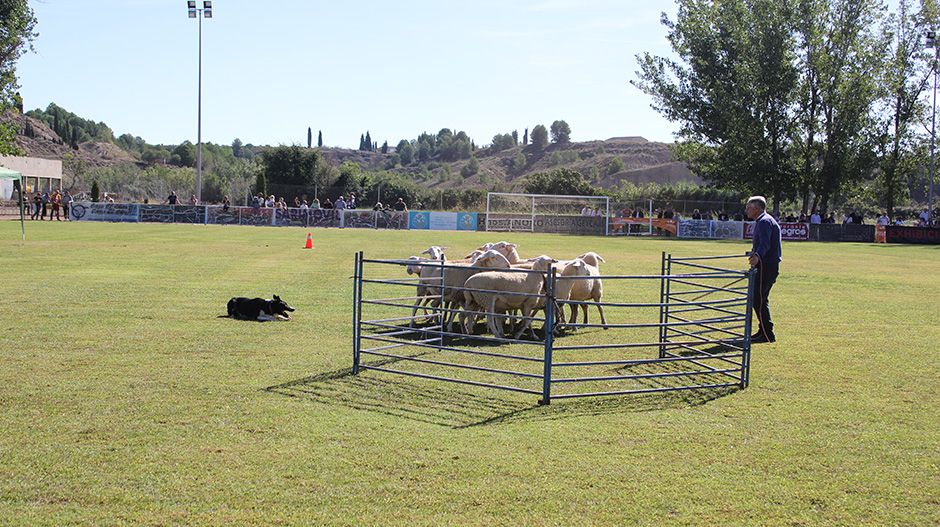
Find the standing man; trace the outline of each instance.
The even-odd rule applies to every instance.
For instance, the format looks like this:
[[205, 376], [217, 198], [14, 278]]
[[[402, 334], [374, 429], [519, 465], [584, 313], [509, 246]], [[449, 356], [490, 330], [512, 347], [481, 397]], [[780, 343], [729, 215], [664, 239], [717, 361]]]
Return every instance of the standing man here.
[[754, 196], [748, 199], [745, 211], [748, 217], [756, 222], [754, 228], [752, 250], [749, 256], [749, 264], [757, 269], [758, 288], [757, 295], [752, 304], [753, 311], [757, 314], [759, 323], [758, 332], [751, 337], [751, 343], [775, 342], [775, 336], [769, 308], [768, 295], [779, 274], [779, 264], [781, 260], [781, 230], [776, 220], [766, 212], [766, 199], [761, 196]]

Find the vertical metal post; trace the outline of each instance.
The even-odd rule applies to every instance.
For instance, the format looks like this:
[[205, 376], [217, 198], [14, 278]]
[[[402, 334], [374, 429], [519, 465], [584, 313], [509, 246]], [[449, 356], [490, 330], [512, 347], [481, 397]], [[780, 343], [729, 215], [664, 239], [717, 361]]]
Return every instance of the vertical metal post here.
[[753, 266], [748, 272], [749, 277], [748, 282], [748, 291], [745, 312], [745, 319], [744, 336], [742, 350], [741, 369], [740, 382], [741, 388], [746, 388], [749, 383], [749, 370], [751, 343], [752, 326], [751, 322], [753, 306], [753, 301], [755, 294], [755, 289], [760, 286], [757, 282], [757, 269]]
[[659, 358], [665, 358], [665, 347], [668, 316], [668, 300], [670, 292], [670, 283], [669, 276], [671, 273], [671, 255], [667, 256], [665, 252], [662, 252], [661, 275], [660, 312], [659, 343], [660, 341], [659, 352]]
[[548, 272], [545, 282], [546, 283], [545, 300], [545, 313], [546, 318], [544, 328], [545, 336], [545, 340], [543, 360], [543, 389], [542, 398], [539, 402], [540, 405], [550, 405], [551, 393], [552, 357], [553, 343], [554, 319], [555, 295], [555, 278], [554, 265], [549, 265]]
[[362, 265], [363, 251], [356, 253], [354, 275], [353, 298], [353, 330], [354, 334], [353, 341], [353, 374], [359, 374], [361, 342], [360, 324], [361, 316], [361, 290], [363, 263]]

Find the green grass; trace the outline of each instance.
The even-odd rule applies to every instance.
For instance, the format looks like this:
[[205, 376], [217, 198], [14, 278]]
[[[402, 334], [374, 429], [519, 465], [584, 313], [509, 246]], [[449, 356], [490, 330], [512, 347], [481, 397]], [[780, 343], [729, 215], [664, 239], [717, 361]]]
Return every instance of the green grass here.
[[[18, 222], [0, 221], [0, 267], [5, 272], [0, 293], [0, 525], [765, 525], [940, 525], [938, 328], [935, 309], [940, 290], [937, 247], [858, 244], [786, 243], [782, 273], [771, 295], [778, 343], [754, 346], [750, 386], [742, 391], [564, 400], [540, 408], [532, 396], [370, 373], [350, 377], [353, 254], [360, 250], [374, 258], [404, 258], [433, 244], [450, 246], [449, 257], [461, 256], [485, 241], [515, 240], [524, 256], [547, 254], [567, 259], [592, 249], [607, 259], [604, 274], [657, 274], [662, 250], [679, 256], [744, 253], [745, 242], [608, 238], [513, 234], [312, 230], [315, 250], [303, 250], [307, 230], [288, 228], [29, 222], [24, 244]], [[293, 321], [263, 324], [219, 318], [230, 296], [270, 296], [277, 293], [298, 309]], [[614, 333], [593, 331], [598, 342]]]

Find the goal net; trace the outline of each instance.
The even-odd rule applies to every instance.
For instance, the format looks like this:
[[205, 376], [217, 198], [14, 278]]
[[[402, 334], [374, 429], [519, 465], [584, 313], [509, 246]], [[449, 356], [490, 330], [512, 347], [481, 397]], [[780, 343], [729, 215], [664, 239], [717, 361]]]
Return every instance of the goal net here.
[[597, 216], [610, 217], [609, 198], [602, 196], [577, 196], [501, 193], [487, 193], [486, 230], [500, 232], [534, 232], [536, 216]]

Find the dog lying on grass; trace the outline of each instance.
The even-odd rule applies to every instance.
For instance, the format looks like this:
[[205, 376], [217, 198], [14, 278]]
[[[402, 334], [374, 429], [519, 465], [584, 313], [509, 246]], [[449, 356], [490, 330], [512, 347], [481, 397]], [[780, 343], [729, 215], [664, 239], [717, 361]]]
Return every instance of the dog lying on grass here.
[[270, 321], [277, 320], [291, 320], [290, 312], [296, 311], [290, 306], [275, 294], [272, 300], [259, 298], [235, 297], [229, 300], [227, 307], [228, 311], [228, 316], [235, 319], [244, 320]]

